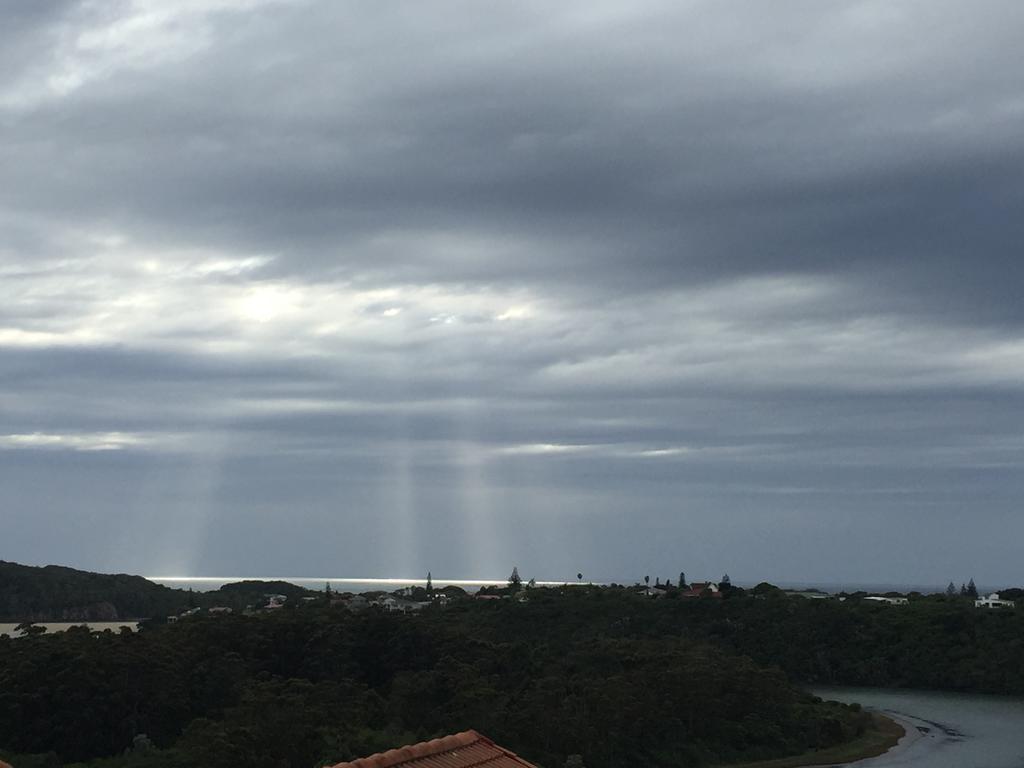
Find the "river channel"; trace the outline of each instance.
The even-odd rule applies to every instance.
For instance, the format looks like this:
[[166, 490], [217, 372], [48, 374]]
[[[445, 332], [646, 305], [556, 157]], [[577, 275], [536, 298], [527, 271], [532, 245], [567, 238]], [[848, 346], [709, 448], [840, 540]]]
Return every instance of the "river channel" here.
[[885, 755], [855, 763], [858, 768], [1024, 768], [1024, 700], [1017, 698], [881, 689], [820, 688], [812, 691], [823, 698], [849, 702], [858, 702], [866, 707], [892, 716], [907, 728], [907, 734], [898, 746]]

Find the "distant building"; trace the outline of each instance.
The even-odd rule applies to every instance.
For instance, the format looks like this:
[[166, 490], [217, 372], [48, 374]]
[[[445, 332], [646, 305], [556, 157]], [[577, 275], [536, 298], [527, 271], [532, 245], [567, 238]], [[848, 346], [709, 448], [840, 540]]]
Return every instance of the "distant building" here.
[[176, 616], [167, 616], [167, 623], [175, 623], [180, 620], [193, 616], [199, 613], [201, 609], [197, 607], [195, 607], [184, 612]]
[[377, 600], [375, 604], [381, 607], [388, 612], [410, 613], [420, 611], [427, 603], [421, 603], [401, 597], [391, 596], [385, 596]]
[[871, 596], [870, 596], [868, 596], [863, 598], [864, 600], [887, 605], [907, 605], [909, 602], [908, 598], [904, 597]]
[[711, 597], [718, 598], [722, 597], [719, 584], [712, 582], [695, 582], [688, 585], [688, 589], [684, 590], [680, 593], [682, 597], [701, 597], [707, 592]]
[[664, 596], [666, 594], [666, 590], [659, 585], [647, 585], [641, 588], [640, 592], [648, 597], [656, 598]]
[[404, 768], [475, 768], [480, 765], [489, 768], [538, 768], [514, 753], [501, 747], [475, 731], [469, 731], [407, 746], [348, 762], [336, 764], [333, 768], [392, 768], [400, 765]]
[[986, 597], [980, 598], [975, 600], [975, 607], [989, 609], [1002, 609], [1015, 607], [1015, 602], [1011, 600], [1006, 600], [1000, 599], [999, 593], [992, 593]]
[[347, 599], [340, 601], [349, 611], [358, 612], [367, 609], [370, 604], [365, 596], [356, 594], [351, 596]]
[[820, 600], [825, 599], [830, 599], [834, 596], [828, 593], [809, 590], [790, 590], [785, 592], [786, 595], [792, 597], [798, 597], [806, 599]]
[[230, 607], [220, 606], [216, 606], [208, 609], [208, 613], [212, 615], [225, 615], [233, 613], [233, 609]]

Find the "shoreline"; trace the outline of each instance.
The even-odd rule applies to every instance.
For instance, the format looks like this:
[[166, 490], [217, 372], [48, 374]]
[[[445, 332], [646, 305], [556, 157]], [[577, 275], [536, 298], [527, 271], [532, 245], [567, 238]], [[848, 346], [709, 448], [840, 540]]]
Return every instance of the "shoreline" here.
[[913, 725], [894, 715], [872, 712], [876, 727], [853, 741], [827, 749], [774, 759], [716, 767], [720, 768], [834, 768], [876, 758], [902, 748], [909, 744], [917, 732]]

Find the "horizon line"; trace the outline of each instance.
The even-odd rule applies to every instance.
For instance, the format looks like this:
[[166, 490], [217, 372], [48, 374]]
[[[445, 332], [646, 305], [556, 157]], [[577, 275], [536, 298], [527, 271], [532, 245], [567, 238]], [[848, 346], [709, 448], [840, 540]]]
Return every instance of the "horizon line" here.
[[[385, 584], [398, 584], [419, 583], [426, 584], [427, 578], [386, 578], [368, 577], [364, 578], [348, 577], [302, 577], [280, 576], [234, 576], [226, 577], [204, 576], [154, 576], [144, 575], [143, 578], [152, 581], [205, 582], [272, 581], [316, 581], [346, 583], [374, 582]], [[484, 586], [499, 583], [506, 583], [509, 578], [493, 579], [451, 579], [431, 576], [431, 582], [442, 582], [450, 584], [464, 584]], [[534, 580], [534, 584], [549, 586], [584, 583], [591, 584], [601, 584], [605, 582], [550, 581]]]

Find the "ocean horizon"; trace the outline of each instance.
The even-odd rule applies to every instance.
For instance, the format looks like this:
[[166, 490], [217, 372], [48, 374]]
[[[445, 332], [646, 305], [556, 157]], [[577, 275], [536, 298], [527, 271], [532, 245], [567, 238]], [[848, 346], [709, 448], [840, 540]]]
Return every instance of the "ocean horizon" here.
[[[209, 591], [218, 589], [226, 584], [244, 581], [282, 581], [315, 590], [324, 590], [328, 584], [336, 591], [365, 592], [382, 590], [389, 591], [409, 586], [426, 586], [427, 578], [381, 577], [302, 577], [269, 575], [223, 576], [163, 576], [144, 576], [147, 580], [173, 588]], [[860, 591], [877, 593], [896, 592], [904, 593], [917, 592], [925, 594], [945, 592], [945, 585], [933, 585], [850, 582], [836, 583], [779, 581], [771, 583], [783, 589], [800, 590], [817, 589], [827, 593], [854, 592]], [[458, 586], [474, 592], [484, 586], [499, 586], [507, 583], [507, 577], [491, 579], [438, 578], [430, 579], [435, 587]], [[556, 586], [582, 584], [602, 585], [617, 584], [639, 584], [641, 579], [624, 579], [590, 580], [585, 579], [581, 582], [574, 580], [535, 580], [538, 586]], [[734, 580], [736, 587], [751, 588], [758, 583]], [[979, 592], [988, 593], [999, 589], [986, 586], [978, 586]]]
[[[281, 581], [316, 590], [324, 590], [328, 584], [336, 591], [363, 592], [383, 590], [389, 591], [409, 586], [426, 586], [427, 578], [375, 577], [354, 578], [350, 577], [297, 577], [265, 576], [144, 576], [147, 580], [173, 588], [201, 591], [213, 591], [226, 584], [244, 581]], [[434, 587], [458, 586], [473, 592], [484, 586], [504, 585], [509, 580], [505, 577], [497, 579], [459, 579], [431, 578]], [[558, 581], [538, 581], [534, 582], [541, 586], [559, 586], [578, 582]], [[586, 581], [582, 583], [599, 583]]]

